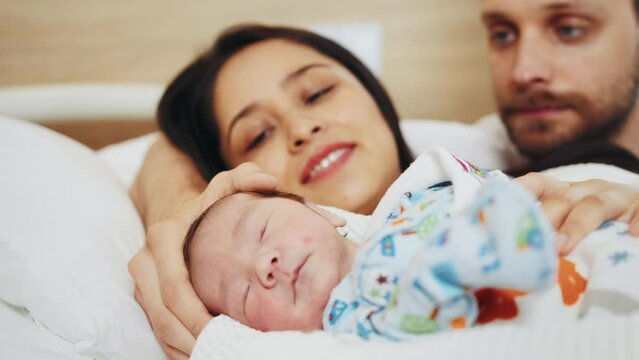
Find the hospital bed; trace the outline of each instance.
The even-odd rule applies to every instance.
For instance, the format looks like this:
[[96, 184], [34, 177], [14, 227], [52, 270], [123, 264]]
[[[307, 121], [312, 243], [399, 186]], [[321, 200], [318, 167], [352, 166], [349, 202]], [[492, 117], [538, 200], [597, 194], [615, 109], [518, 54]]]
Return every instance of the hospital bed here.
[[[139, 135], [154, 128], [152, 121], [155, 107], [163, 88], [158, 85], [136, 84], [71, 84], [0, 89], [0, 229], [0, 359], [164, 359], [143, 312], [133, 298], [134, 285], [126, 269], [127, 261], [144, 243], [144, 229], [126, 192], [155, 134]], [[225, 317], [216, 319], [205, 331], [195, 350], [194, 358], [325, 359], [385, 359], [390, 358], [415, 359], [431, 358], [448, 359], [639, 359], [639, 315], [594, 322], [547, 324], [543, 327], [528, 327], [502, 324], [428, 336], [421, 341], [402, 344], [382, 342], [364, 343], [357, 339], [332, 337], [320, 332], [309, 334], [294, 332], [260, 334]], [[480, 146], [502, 146], [485, 139], [486, 133], [473, 126], [437, 121], [404, 121], [402, 125], [409, 136], [408, 142], [416, 151], [437, 140], [455, 138], [446, 147], [486, 168], [500, 161], [481, 151]], [[74, 136], [94, 147], [132, 136], [137, 137], [97, 151], [41, 126], [55, 127], [69, 132], [75, 126], [90, 126]], [[638, 184], [636, 176], [612, 170], [598, 175], [609, 179]], [[556, 175], [573, 180], [587, 177], [591, 172], [561, 171]], [[99, 137], [105, 128], [110, 128], [107, 141]], [[116, 125], [138, 121], [138, 126], [122, 127]], [[497, 119], [484, 119], [483, 124], [495, 124]], [[82, 137], [89, 132], [99, 139]], [[497, 130], [494, 136], [506, 136]]]

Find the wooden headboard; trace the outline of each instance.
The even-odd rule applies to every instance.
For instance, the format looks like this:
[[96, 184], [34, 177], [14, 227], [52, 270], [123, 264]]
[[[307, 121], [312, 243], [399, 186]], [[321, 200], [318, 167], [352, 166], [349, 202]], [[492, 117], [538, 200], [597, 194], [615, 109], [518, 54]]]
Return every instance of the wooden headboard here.
[[259, 1], [249, 0], [226, 1], [218, 0], [160, 1], [151, 0], [121, 1], [86, 0], [22, 0], [4, 2], [0, 14], [0, 50], [0, 86], [78, 82], [123, 82], [166, 83], [195, 55], [209, 45], [215, 34], [229, 25], [246, 21], [307, 26], [318, 24], [352, 22], [377, 22], [383, 30], [383, 54], [382, 79], [396, 102], [401, 115], [408, 118], [432, 118], [471, 121], [493, 110], [483, 32], [479, 20], [479, 0], [328, 0], [320, 1], [274, 0]]

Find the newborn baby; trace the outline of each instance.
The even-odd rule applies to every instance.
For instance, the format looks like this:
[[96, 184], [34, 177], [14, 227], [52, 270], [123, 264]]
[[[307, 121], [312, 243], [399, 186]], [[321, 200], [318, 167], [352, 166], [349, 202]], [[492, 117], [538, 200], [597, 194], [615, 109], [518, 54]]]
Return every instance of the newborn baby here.
[[338, 230], [346, 223], [343, 219], [294, 195], [279, 193], [239, 193], [221, 199], [203, 213], [193, 224], [187, 235], [184, 252], [193, 285], [198, 295], [213, 314], [225, 314], [251, 327], [261, 330], [326, 330], [335, 333], [353, 333], [365, 338], [380, 336], [388, 339], [399, 340], [434, 331], [472, 326], [481, 315], [476, 291], [488, 288], [503, 288], [523, 293], [542, 289], [554, 283], [557, 260], [550, 227], [534, 200], [523, 188], [500, 173], [486, 174], [440, 149], [435, 149], [421, 157], [407, 171], [416, 181], [403, 175], [390, 189], [369, 221], [366, 242], [358, 247]]
[[206, 307], [214, 314], [225, 314], [251, 327], [262, 330], [313, 330], [322, 328], [322, 314], [332, 290], [351, 269], [357, 246], [338, 232], [336, 228], [344, 225], [344, 220], [293, 195], [277, 193], [239, 193], [221, 199], [201, 215], [190, 228], [185, 247], [185, 257], [194, 288]]

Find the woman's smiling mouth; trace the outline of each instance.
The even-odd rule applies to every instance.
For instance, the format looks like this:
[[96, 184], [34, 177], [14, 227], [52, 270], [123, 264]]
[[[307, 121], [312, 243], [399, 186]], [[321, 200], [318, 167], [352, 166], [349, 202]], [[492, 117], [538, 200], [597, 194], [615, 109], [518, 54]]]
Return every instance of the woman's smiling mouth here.
[[349, 143], [335, 143], [325, 147], [311, 156], [303, 170], [301, 178], [302, 184], [310, 183], [321, 179], [332, 173], [343, 165], [350, 157], [355, 148], [355, 144]]

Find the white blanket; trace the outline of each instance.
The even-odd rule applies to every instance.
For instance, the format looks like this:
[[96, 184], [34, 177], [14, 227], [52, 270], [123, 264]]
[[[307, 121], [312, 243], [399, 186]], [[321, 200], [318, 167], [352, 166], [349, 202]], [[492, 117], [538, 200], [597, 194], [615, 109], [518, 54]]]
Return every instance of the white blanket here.
[[[426, 357], [445, 359], [639, 359], [639, 313], [626, 316], [614, 316], [577, 320], [539, 320], [532, 324], [512, 323], [493, 324], [455, 332], [447, 332], [426, 336], [418, 341], [405, 343], [379, 342], [366, 342], [357, 338], [333, 336], [320, 331], [307, 333], [293, 331], [263, 333], [247, 327], [225, 316], [219, 316], [212, 320], [198, 338], [192, 357], [196, 360], [211, 359], [387, 359], [422, 359]], [[595, 164], [582, 164], [555, 169], [549, 172], [560, 178], [573, 181], [600, 178], [639, 186], [639, 176], [611, 166]]]
[[591, 360], [630, 360], [639, 358], [639, 316], [626, 317], [612, 317], [599, 321], [563, 322], [547, 326], [525, 327], [505, 324], [473, 328], [462, 331], [437, 333], [414, 342], [398, 343], [382, 341], [366, 342], [358, 339], [333, 336], [320, 331], [311, 333], [292, 332], [278, 332], [262, 333], [244, 326], [225, 316], [220, 316], [211, 321], [199, 337], [191, 359], [258, 359], [262, 360], [277, 359], [319, 359], [368, 359], [434, 359], [443, 360], [447, 359], [464, 360], [526, 359], [565, 360], [570, 359]]

